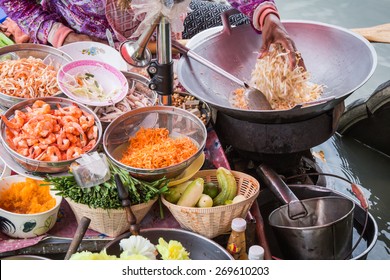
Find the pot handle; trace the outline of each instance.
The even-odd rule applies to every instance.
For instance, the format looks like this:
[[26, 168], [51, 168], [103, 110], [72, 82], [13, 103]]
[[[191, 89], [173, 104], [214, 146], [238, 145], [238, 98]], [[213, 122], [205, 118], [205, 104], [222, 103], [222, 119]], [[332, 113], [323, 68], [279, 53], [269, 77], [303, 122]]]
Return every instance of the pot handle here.
[[226, 11], [221, 14], [221, 17], [223, 28], [221, 32], [221, 33], [225, 33], [228, 35], [232, 34], [231, 33], [231, 29], [232, 27], [230, 24], [229, 17], [236, 14], [240, 14], [240, 11], [237, 10], [232, 8]]
[[290, 219], [298, 219], [304, 217], [309, 213], [303, 204], [295, 195], [287, 185], [278, 175], [275, 171], [265, 164], [262, 164], [257, 167], [256, 171], [261, 179], [265, 184], [276, 196], [283, 204], [288, 204], [288, 210]]
[[137, 225], [137, 220], [135, 215], [134, 214], [131, 209], [131, 202], [129, 196], [128, 190], [124, 187], [119, 175], [115, 173], [114, 177], [118, 192], [118, 195], [121, 200], [122, 205], [124, 208], [126, 212], [126, 216], [128, 221], [130, 225], [130, 233], [133, 235], [138, 235], [139, 233], [140, 227], [138, 223]]

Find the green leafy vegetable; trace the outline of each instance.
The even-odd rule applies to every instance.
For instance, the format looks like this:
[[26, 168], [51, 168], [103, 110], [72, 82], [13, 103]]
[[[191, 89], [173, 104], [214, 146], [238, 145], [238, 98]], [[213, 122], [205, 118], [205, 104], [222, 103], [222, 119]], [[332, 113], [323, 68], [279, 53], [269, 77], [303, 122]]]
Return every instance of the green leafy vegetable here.
[[168, 180], [164, 178], [152, 182], [148, 182], [134, 178], [126, 171], [116, 166], [109, 162], [111, 175], [110, 179], [104, 183], [90, 188], [81, 188], [77, 183], [73, 175], [56, 177], [47, 176], [44, 181], [53, 185], [53, 190], [58, 191], [60, 196], [71, 199], [76, 202], [87, 205], [92, 208], [115, 209], [123, 208], [119, 199], [114, 177], [115, 173], [119, 175], [123, 183], [124, 187], [128, 189], [129, 195], [132, 205], [143, 203], [155, 198], [160, 194], [168, 191]]

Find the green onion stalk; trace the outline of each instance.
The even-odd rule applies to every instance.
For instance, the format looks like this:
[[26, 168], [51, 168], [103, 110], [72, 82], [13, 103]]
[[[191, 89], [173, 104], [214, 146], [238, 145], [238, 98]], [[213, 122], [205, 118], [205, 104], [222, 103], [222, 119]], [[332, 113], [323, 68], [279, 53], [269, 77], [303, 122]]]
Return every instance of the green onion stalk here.
[[[87, 188], [83, 188], [78, 185], [73, 175], [54, 177], [49, 175], [45, 177], [44, 181], [51, 185], [53, 190], [57, 191], [59, 195], [65, 198], [68, 198], [78, 203], [87, 205], [91, 208], [114, 209], [119, 209], [123, 208], [120, 200], [115, 182], [114, 175], [118, 174], [120, 177], [124, 186], [128, 190], [131, 203], [133, 205], [144, 203], [149, 201], [168, 191], [168, 179], [164, 178], [151, 182], [147, 182], [133, 177], [126, 171], [116, 166], [111, 162], [109, 160], [109, 165], [111, 176], [109, 180], [99, 185]], [[162, 209], [160, 204], [160, 213], [163, 217]]]

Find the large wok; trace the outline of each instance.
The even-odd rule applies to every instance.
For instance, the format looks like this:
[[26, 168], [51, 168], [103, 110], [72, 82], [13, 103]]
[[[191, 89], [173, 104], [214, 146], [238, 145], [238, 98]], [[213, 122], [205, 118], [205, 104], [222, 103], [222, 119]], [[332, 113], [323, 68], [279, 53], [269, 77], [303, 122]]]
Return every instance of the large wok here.
[[[307, 69], [311, 74], [312, 81], [326, 86], [325, 91], [321, 98], [326, 98], [322, 103], [289, 110], [277, 110], [267, 111], [238, 109], [232, 106], [228, 100], [229, 95], [239, 86], [192, 59], [184, 56], [179, 60], [177, 73], [180, 82], [191, 94], [205, 101], [211, 106], [232, 117], [242, 120], [261, 123], [287, 123], [307, 119], [319, 115], [332, 109], [365, 83], [371, 76], [376, 68], [377, 60], [376, 52], [369, 42], [361, 36], [341, 27], [312, 21], [284, 21], [283, 23], [289, 34], [295, 42], [304, 59]], [[229, 13], [222, 14], [223, 27], [222, 31], [206, 36], [190, 49], [241, 79], [248, 81], [255, 63], [262, 40], [261, 35], [256, 33], [251, 25], [242, 25], [235, 27], [230, 26], [228, 19]]]

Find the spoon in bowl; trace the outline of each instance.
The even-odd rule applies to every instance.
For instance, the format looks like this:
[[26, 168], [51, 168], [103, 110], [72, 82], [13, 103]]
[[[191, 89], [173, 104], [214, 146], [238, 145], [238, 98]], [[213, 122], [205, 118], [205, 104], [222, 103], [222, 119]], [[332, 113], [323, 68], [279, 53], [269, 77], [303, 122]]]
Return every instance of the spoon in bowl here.
[[174, 40], [172, 40], [172, 46], [178, 50], [181, 53], [195, 60], [214, 71], [222, 75], [232, 81], [238, 84], [245, 89], [244, 94], [246, 102], [250, 110], [273, 110], [269, 102], [263, 93], [259, 90], [250, 86], [245, 82], [241, 80], [214, 64], [202, 57], [185, 46]]

